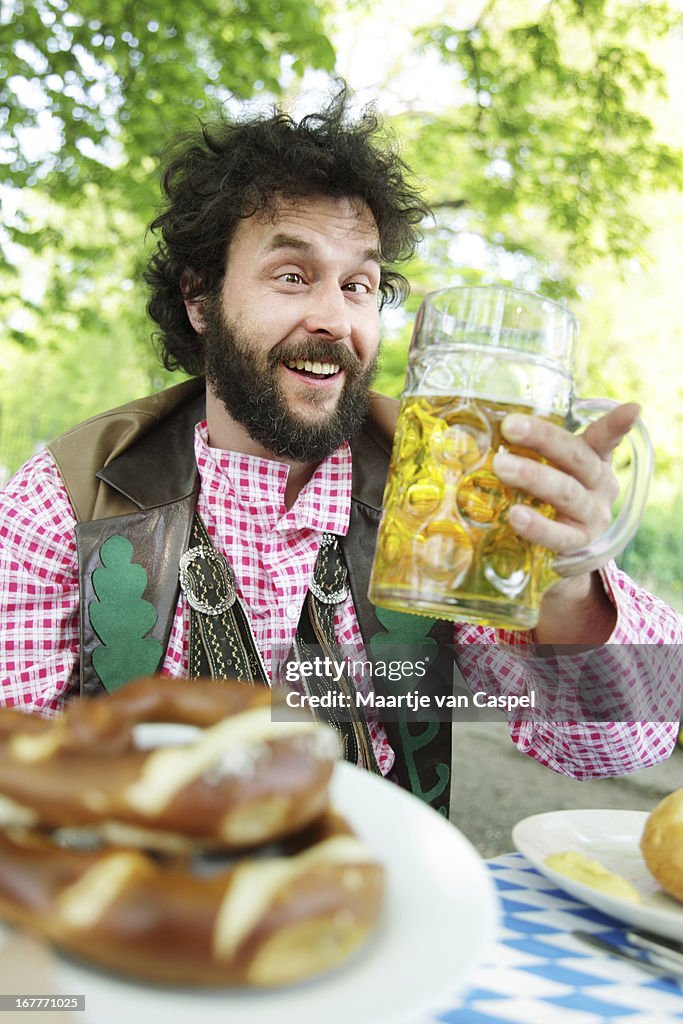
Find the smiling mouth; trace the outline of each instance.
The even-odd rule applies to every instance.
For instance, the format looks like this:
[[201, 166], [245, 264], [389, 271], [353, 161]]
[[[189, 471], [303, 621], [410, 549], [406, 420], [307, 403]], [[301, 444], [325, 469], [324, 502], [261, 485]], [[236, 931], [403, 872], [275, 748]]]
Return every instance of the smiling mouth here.
[[324, 362], [305, 360], [289, 360], [284, 362], [286, 367], [304, 376], [308, 376], [317, 379], [324, 379], [334, 376], [339, 373], [340, 369], [339, 364], [328, 362]]

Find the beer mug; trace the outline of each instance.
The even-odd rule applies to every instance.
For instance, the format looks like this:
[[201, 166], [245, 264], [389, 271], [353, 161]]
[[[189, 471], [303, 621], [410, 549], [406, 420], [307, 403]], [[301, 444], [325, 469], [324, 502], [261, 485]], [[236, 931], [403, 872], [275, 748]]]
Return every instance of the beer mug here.
[[629, 483], [619, 513], [603, 536], [583, 549], [561, 556], [519, 537], [507, 523], [507, 511], [513, 504], [527, 504], [552, 517], [554, 509], [501, 482], [492, 471], [493, 455], [502, 450], [539, 460], [538, 454], [503, 439], [499, 424], [512, 411], [533, 414], [574, 430], [618, 404], [609, 400], [579, 400], [573, 395], [573, 374], [578, 322], [564, 306], [538, 295], [499, 286], [451, 287], [428, 295], [419, 309], [411, 343], [406, 379], [395, 436], [369, 592], [370, 601], [380, 606], [462, 622], [485, 624], [508, 629], [530, 629], [537, 623], [543, 593], [560, 577], [588, 572], [622, 551], [637, 530], [645, 505], [654, 460], [648, 434], [639, 419], [625, 439], [631, 450]]

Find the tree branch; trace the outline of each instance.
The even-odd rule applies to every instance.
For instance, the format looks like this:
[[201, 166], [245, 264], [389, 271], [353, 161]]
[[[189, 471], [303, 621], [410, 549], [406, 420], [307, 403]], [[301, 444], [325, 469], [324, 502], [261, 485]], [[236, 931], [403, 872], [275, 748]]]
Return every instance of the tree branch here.
[[460, 199], [445, 199], [433, 201], [429, 203], [430, 209], [440, 209], [444, 208], [453, 209], [461, 209], [469, 205], [469, 200], [462, 198]]

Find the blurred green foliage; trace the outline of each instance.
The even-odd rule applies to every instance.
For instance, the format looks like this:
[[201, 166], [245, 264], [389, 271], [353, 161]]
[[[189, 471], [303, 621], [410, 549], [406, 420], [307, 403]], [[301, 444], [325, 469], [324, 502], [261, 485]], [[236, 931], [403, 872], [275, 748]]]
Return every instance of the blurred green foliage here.
[[660, 597], [666, 600], [677, 609], [683, 613], [683, 532], [680, 527], [683, 490], [679, 490], [674, 502], [668, 506], [649, 506], [636, 537], [617, 561], [626, 572]]

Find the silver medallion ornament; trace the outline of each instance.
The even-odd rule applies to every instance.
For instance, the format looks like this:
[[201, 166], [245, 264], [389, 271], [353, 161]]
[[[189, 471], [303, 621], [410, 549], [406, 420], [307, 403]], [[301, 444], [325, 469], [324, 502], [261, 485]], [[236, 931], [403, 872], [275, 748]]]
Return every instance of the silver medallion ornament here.
[[[320, 602], [327, 605], [338, 604], [345, 600], [349, 593], [347, 569], [338, 551], [338, 543], [335, 535], [324, 533], [313, 576], [309, 584], [309, 589]], [[332, 579], [328, 579], [330, 568], [334, 574]]]
[[232, 571], [225, 557], [213, 548], [202, 544], [188, 549], [181, 557], [179, 563], [179, 573], [180, 587], [190, 606], [196, 611], [209, 616], [220, 615], [232, 606], [236, 599], [236, 587]]

